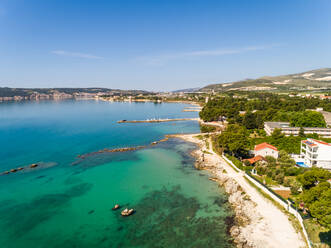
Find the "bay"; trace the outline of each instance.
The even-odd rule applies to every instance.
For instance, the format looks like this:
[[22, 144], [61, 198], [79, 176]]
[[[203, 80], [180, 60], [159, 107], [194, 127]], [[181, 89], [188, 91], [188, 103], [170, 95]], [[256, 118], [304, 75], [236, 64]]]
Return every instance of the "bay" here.
[[[130, 123], [118, 124], [118, 120], [125, 119], [170, 118], [197, 117], [197, 112], [182, 112], [183, 108], [190, 105], [173, 103], [114, 103], [99, 101], [67, 101], [20, 102], [0, 103], [0, 172], [34, 163], [40, 164], [37, 168], [0, 176], [0, 247], [157, 247], [231, 247], [226, 222], [231, 213], [225, 193], [215, 183], [208, 180], [208, 173], [194, 169], [194, 158], [189, 155], [195, 147], [191, 144], [175, 139], [139, 150], [119, 153], [103, 153], [94, 155], [80, 161], [76, 155], [94, 152], [106, 148], [111, 149], [121, 147], [147, 145], [154, 141], [162, 139], [165, 134], [178, 133], [199, 133], [198, 123], [193, 121], [134, 124]], [[136, 211], [135, 215], [125, 218], [121, 217], [119, 212], [110, 210], [117, 203], [124, 207], [133, 207]]]

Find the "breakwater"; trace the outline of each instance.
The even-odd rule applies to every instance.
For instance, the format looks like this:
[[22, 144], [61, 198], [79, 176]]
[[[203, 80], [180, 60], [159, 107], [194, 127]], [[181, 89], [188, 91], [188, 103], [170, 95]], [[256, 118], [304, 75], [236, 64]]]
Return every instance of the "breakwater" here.
[[127, 147], [111, 149], [105, 148], [101, 150], [93, 152], [80, 155], [77, 155], [78, 160], [72, 163], [72, 165], [76, 165], [83, 161], [85, 159], [89, 157], [104, 153], [112, 153], [125, 152], [138, 150], [146, 148], [152, 146], [156, 145], [159, 143], [167, 141], [171, 136], [172, 135], [166, 135], [165, 138], [162, 139], [157, 141], [152, 142], [148, 145], [131, 147]]
[[[80, 155], [77, 155], [78, 160], [70, 164], [72, 165], [76, 165], [83, 161], [86, 158], [100, 154], [105, 153], [112, 153], [125, 152], [138, 150], [146, 148], [152, 146], [156, 145], [159, 143], [167, 141], [171, 136], [172, 135], [166, 135], [163, 139], [156, 141], [152, 142], [148, 145], [131, 147], [127, 147], [111, 149], [105, 148], [101, 150], [84, 154]], [[35, 163], [22, 167], [13, 168], [11, 169], [0, 173], [0, 177], [2, 175], [7, 175], [25, 170], [29, 169], [33, 169], [41, 166], [40, 165], [40, 164]]]
[[155, 119], [137, 120], [121, 120], [116, 122], [119, 123], [154, 123], [165, 122], [182, 121], [198, 121], [201, 119], [197, 118], [180, 118], [170, 119], [166, 118], [168, 119]]
[[27, 168], [31, 169], [35, 168], [39, 166], [38, 164], [33, 164], [23, 167], [12, 168], [12, 169], [5, 171], [1, 173], [0, 174], [1, 175], [7, 175], [9, 174], [18, 172], [24, 170], [29, 169]]

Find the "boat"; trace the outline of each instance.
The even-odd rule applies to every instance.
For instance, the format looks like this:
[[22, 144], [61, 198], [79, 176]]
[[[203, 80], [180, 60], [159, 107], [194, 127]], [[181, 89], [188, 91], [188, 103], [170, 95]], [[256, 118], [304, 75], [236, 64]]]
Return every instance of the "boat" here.
[[129, 216], [133, 214], [134, 213], [134, 209], [129, 209], [128, 208], [124, 209], [121, 213], [121, 215], [127, 217], [125, 216]]
[[112, 208], [112, 210], [116, 210], [120, 208], [120, 206], [121, 205], [117, 204]]

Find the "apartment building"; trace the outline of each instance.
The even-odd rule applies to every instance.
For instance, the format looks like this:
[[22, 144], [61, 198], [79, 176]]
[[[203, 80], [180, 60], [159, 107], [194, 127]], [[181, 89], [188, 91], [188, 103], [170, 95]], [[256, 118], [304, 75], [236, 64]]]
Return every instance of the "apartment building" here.
[[[273, 131], [277, 128], [277, 129], [281, 129], [282, 133], [286, 135], [287, 136], [293, 135], [294, 136], [298, 136], [300, 129], [299, 127], [290, 127], [290, 123], [288, 122], [265, 122], [264, 125], [264, 130], [266, 131], [267, 135], [271, 135]], [[315, 133], [323, 137], [327, 138], [331, 138], [331, 128], [310, 127], [304, 127], [304, 133], [307, 134], [311, 134]]]
[[321, 167], [330, 170], [331, 170], [331, 144], [322, 141], [309, 138], [306, 140], [302, 140], [301, 143], [301, 152], [300, 156], [303, 160], [305, 165], [309, 167], [314, 167], [312, 166]]

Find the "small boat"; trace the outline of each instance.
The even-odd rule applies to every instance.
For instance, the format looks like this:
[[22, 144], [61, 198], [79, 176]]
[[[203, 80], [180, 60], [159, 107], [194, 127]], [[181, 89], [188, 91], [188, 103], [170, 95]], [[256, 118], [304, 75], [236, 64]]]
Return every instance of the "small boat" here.
[[23, 167], [16, 168], [18, 169], [16, 170], [20, 171], [24, 169]]
[[32, 164], [31, 163], [30, 168], [34, 168], [38, 166], [38, 164]]
[[112, 208], [112, 210], [116, 210], [120, 208], [120, 206], [121, 205], [117, 204]]
[[16, 169], [11, 169], [10, 172], [12, 173], [14, 173], [18, 170]]
[[121, 213], [121, 215], [127, 217], [125, 216], [129, 216], [133, 214], [134, 213], [134, 209], [126, 209], [128, 208], [124, 209]]

